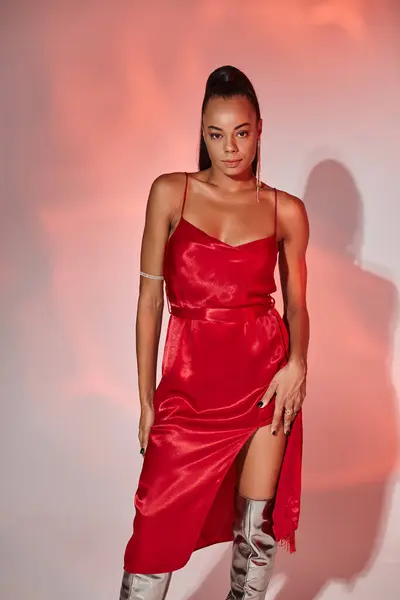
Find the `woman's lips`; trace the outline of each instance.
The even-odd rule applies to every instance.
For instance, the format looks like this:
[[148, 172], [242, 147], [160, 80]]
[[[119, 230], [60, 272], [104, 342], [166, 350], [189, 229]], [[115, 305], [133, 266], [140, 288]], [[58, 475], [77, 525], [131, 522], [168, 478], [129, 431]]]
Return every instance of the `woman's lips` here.
[[223, 161], [225, 165], [232, 168], [232, 167], [236, 167], [241, 161], [243, 159], [238, 159], [236, 160], [225, 160]]

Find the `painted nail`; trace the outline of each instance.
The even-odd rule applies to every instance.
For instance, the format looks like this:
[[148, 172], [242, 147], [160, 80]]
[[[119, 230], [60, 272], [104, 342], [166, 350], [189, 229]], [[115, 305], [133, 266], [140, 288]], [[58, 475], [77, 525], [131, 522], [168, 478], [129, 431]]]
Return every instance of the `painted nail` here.
[[263, 402], [261, 401], [260, 400], [257, 404], [258, 407], [262, 407], [263, 406]]
[[276, 436], [277, 435], [277, 431], [275, 430], [273, 430], [272, 433], [272, 435]]
[[140, 450], [140, 454], [142, 454], [143, 455], [145, 450], [144, 450], [143, 446]]

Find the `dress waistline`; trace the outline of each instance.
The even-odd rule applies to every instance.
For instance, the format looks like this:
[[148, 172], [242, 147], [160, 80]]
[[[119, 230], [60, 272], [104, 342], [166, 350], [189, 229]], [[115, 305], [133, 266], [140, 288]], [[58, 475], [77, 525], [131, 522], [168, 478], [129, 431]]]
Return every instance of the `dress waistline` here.
[[275, 305], [275, 299], [271, 296], [267, 296], [264, 303], [259, 304], [249, 305], [241, 307], [219, 307], [215, 308], [205, 307], [181, 307], [173, 305], [169, 306], [169, 312], [174, 316], [184, 319], [215, 321], [228, 321], [241, 322], [251, 320], [268, 313]]

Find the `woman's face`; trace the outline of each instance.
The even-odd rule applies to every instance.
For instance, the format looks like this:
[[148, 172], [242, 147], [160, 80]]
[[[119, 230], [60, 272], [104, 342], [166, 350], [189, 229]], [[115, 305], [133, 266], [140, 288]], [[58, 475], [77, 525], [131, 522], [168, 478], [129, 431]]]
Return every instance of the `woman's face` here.
[[231, 176], [238, 175], [249, 169], [255, 157], [257, 145], [257, 140], [261, 132], [262, 123], [261, 119], [257, 122], [256, 112], [250, 101], [244, 96], [235, 96], [228, 99], [216, 97], [211, 98], [207, 104], [203, 117], [203, 134], [211, 161], [214, 167]]

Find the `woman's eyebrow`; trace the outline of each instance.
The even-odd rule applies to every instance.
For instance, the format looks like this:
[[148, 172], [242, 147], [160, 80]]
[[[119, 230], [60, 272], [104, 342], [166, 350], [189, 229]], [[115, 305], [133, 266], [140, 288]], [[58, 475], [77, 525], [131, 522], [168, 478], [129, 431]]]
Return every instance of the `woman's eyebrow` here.
[[[235, 130], [239, 129], [245, 126], [249, 126], [252, 125], [248, 122], [246, 122], [236, 126], [234, 129]], [[206, 128], [211, 129], [215, 129], [219, 131], [223, 131], [223, 129], [219, 127], [212, 125], [210, 125]]]

